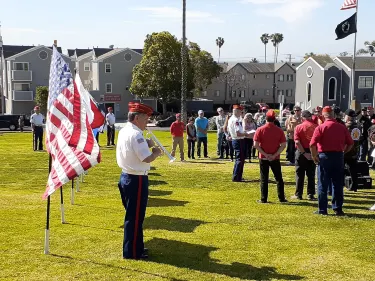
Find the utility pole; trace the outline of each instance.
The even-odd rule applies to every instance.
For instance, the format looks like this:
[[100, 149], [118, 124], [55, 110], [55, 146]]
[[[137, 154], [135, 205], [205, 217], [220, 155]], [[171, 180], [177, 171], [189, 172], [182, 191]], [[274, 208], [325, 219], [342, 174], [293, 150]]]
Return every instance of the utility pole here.
[[287, 59], [290, 65], [292, 63], [292, 59], [296, 59], [294, 58], [292, 58], [292, 54], [286, 54]]

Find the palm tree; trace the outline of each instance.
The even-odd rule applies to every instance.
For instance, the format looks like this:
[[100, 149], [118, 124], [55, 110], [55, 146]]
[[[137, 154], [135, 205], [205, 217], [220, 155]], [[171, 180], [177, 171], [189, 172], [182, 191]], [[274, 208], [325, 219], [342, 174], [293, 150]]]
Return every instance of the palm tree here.
[[263, 34], [260, 38], [262, 42], [265, 46], [265, 62], [267, 62], [267, 49], [266, 47], [269, 42], [270, 37], [268, 33], [264, 33], [266, 34]]
[[374, 56], [375, 52], [375, 41], [371, 42], [367, 41], [363, 44], [365, 45], [367, 49], [362, 49], [358, 50], [357, 54], [359, 55], [366, 54], [371, 54], [369, 55]]
[[221, 48], [224, 44], [225, 43], [224, 38], [220, 37], [219, 36], [216, 40], [216, 44], [219, 48], [219, 53], [218, 64], [220, 60], [221, 51]]
[[274, 48], [275, 46], [275, 60], [274, 58], [275, 63], [277, 63], [278, 57], [278, 51], [279, 45], [283, 40], [284, 39], [283, 34], [279, 33], [275, 33], [270, 36], [271, 38], [271, 43], [272, 41]]
[[181, 113], [183, 122], [186, 123], [187, 119], [187, 106], [186, 102], [187, 92], [187, 56], [186, 35], [186, 0], [183, 0], [183, 6], [182, 27], [182, 31], [183, 35], [182, 39], [181, 58], [182, 79], [181, 88]]
[[258, 63], [260, 62], [256, 59], [258, 58], [253, 58], [253, 60], [252, 58], [250, 62], [253, 63]]

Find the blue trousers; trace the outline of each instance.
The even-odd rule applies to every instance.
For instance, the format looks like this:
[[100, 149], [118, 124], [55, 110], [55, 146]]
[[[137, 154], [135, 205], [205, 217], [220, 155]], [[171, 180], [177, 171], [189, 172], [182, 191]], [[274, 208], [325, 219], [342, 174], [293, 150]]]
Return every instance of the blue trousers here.
[[329, 185], [332, 184], [332, 210], [342, 210], [343, 203], [344, 197], [343, 193], [344, 179], [344, 156], [342, 152], [327, 152], [319, 154], [318, 177], [318, 204], [320, 213], [327, 213], [328, 205], [328, 199], [327, 194]]
[[118, 185], [123, 205], [126, 210], [124, 224], [123, 258], [130, 259], [139, 259], [142, 255], [144, 251], [143, 232], [143, 221], [144, 221], [148, 197], [148, 176], [141, 176], [122, 173]]
[[232, 181], [237, 182], [241, 181], [242, 179], [246, 155], [246, 147], [244, 138], [239, 140], [232, 140], [232, 143], [235, 154], [235, 163], [233, 172]]

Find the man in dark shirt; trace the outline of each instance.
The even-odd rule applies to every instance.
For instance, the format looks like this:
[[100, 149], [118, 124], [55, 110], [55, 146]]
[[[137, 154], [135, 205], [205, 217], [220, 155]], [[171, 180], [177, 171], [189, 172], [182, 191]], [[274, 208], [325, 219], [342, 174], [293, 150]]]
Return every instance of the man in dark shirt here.
[[361, 132], [361, 138], [359, 141], [359, 152], [358, 159], [361, 161], [366, 161], [366, 157], [368, 152], [368, 130], [371, 126], [371, 122], [367, 114], [367, 108], [363, 108], [361, 112], [361, 116], [359, 116], [358, 121], [358, 127], [360, 128]]

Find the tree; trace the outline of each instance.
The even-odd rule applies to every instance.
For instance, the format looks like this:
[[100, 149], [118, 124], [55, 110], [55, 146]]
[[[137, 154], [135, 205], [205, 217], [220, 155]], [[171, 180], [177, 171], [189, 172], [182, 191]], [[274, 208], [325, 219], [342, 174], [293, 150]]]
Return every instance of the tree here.
[[114, 45], [112, 44], [113, 45], [109, 45], [109, 47], [110, 49], [114, 49]]
[[222, 69], [214, 60], [211, 54], [206, 51], [202, 50], [197, 43], [191, 42], [189, 44], [189, 54], [191, 65], [194, 71], [193, 76], [194, 90], [195, 94], [200, 94], [204, 90], [212, 83], [212, 79], [219, 76]]
[[263, 34], [260, 38], [262, 42], [265, 46], [265, 64], [267, 61], [267, 45], [269, 42], [270, 37], [268, 33], [264, 33], [266, 34]]
[[366, 54], [371, 54], [369, 55], [374, 56], [375, 52], [375, 41], [369, 42], [370, 41], [366, 41], [364, 44], [366, 48], [367, 49], [362, 49], [358, 50], [357, 54], [359, 55]]
[[47, 108], [48, 96], [49, 90], [47, 86], [40, 86], [36, 88], [35, 102], [40, 108], [42, 113], [47, 113]]
[[260, 62], [256, 59], [258, 58], [253, 58], [253, 60], [252, 58], [250, 62], [253, 63], [258, 63]]
[[283, 40], [284, 39], [283, 34], [279, 33], [275, 33], [270, 36], [272, 42], [275, 49], [275, 58], [274, 60], [276, 64], [278, 60], [278, 55], [279, 45]]
[[311, 55], [306, 58], [311, 57], [314, 59], [319, 59], [319, 61], [325, 64], [331, 63], [332, 62], [332, 58], [327, 54], [317, 54], [309, 53], [314, 55], [311, 56]]
[[304, 60], [308, 59], [309, 57], [313, 57], [317, 56], [315, 53], [311, 52], [309, 53], [305, 53]]
[[349, 55], [349, 53], [345, 51], [346, 52], [341, 52], [340, 55], [341, 57], [345, 57]]
[[221, 48], [224, 44], [225, 43], [224, 38], [220, 37], [219, 36], [216, 40], [216, 45], [218, 46], [219, 50], [219, 55], [218, 62], [220, 62], [221, 50]]

